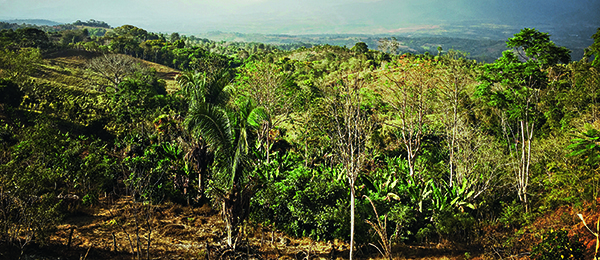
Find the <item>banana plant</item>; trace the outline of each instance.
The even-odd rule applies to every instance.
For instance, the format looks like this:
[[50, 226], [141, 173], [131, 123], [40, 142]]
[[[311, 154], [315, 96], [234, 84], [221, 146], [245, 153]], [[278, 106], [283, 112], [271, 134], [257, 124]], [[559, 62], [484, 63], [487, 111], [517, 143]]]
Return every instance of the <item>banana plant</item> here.
[[464, 206], [475, 210], [475, 205], [469, 202], [472, 198], [475, 192], [469, 189], [470, 185], [466, 179], [459, 185], [454, 185], [451, 187], [443, 179], [438, 186], [433, 181], [431, 185], [432, 202], [434, 209], [440, 212], [455, 207], [459, 208], [462, 211], [464, 211]]
[[581, 136], [572, 140], [572, 144], [567, 147], [574, 151], [569, 154], [571, 156], [581, 156], [585, 158], [585, 162], [591, 165], [596, 165], [600, 160], [600, 131], [588, 125], [585, 127], [590, 128], [585, 132], [581, 133]]
[[430, 180], [423, 182], [415, 175], [408, 174], [410, 171], [407, 160], [402, 158], [392, 158], [387, 160], [388, 167], [377, 174], [373, 176], [373, 185], [378, 193], [383, 195], [384, 193], [387, 200], [392, 199], [398, 201], [402, 200], [400, 195], [407, 195], [408, 202], [416, 207], [419, 212], [424, 213], [424, 202], [428, 201], [432, 191], [431, 186], [434, 180]]
[[458, 207], [462, 209], [464, 207], [468, 207], [472, 209], [476, 209], [475, 204], [468, 202], [474, 200], [475, 190], [471, 190], [471, 183], [467, 179], [463, 179], [462, 183], [459, 185], [453, 185], [450, 190], [450, 194], [453, 199], [450, 204]]

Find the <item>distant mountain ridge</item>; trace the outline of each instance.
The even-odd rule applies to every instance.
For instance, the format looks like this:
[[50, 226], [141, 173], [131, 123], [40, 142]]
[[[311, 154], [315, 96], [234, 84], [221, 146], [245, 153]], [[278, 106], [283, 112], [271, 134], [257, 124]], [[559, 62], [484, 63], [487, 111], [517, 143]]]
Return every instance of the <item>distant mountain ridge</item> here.
[[[255, 33], [249, 34], [234, 32], [213, 31], [205, 33], [184, 33], [188, 36], [193, 35], [197, 37], [209, 39], [213, 41], [238, 42], [256, 42], [279, 45], [292, 44], [303, 44], [307, 46], [328, 44], [333, 45], [351, 47], [358, 42], [365, 42], [370, 49], [378, 49], [379, 39], [395, 37], [400, 44], [397, 49], [401, 53], [410, 52], [420, 54], [427, 52], [431, 54], [438, 54], [437, 47], [441, 46], [445, 52], [452, 49], [467, 53], [470, 58], [485, 62], [492, 62], [502, 55], [502, 51], [506, 50], [506, 39], [511, 37], [520, 30], [506, 26], [490, 24], [482, 24], [477, 26], [440, 26], [440, 30], [430, 29], [382, 34], [314, 34], [306, 35], [278, 34], [263, 34]], [[579, 37], [563, 37], [552, 35], [552, 39], [560, 46], [565, 46], [572, 51], [571, 55], [573, 60], [578, 60], [583, 57], [584, 49], [592, 44], [591, 38], [582, 33]], [[576, 33], [581, 33], [577, 30], [572, 31]]]
[[[188, 31], [178, 32], [184, 35], [192, 35], [216, 41], [237, 42], [256, 42], [280, 45], [292, 44], [309, 46], [326, 44], [351, 47], [358, 42], [365, 42], [370, 49], [378, 49], [379, 39], [396, 37], [400, 43], [398, 52], [427, 53], [437, 54], [437, 47], [441, 47], [446, 51], [452, 49], [459, 50], [469, 54], [468, 56], [479, 61], [492, 62], [501, 55], [502, 51], [506, 49], [505, 40], [523, 28], [512, 25], [485, 23], [481, 21], [472, 21], [459, 24], [433, 24], [416, 26], [409, 26], [387, 31], [375, 31], [371, 34], [352, 33], [310, 34], [274, 34], [210, 31], [203, 33]], [[543, 32], [548, 32], [552, 35], [552, 39], [560, 46], [564, 46], [572, 50], [572, 57], [574, 61], [583, 58], [584, 49], [593, 43], [590, 37], [595, 31], [595, 27], [585, 26], [572, 28], [568, 30], [547, 25], [536, 28]], [[74, 30], [82, 26], [101, 27], [109, 30], [113, 28], [105, 22], [91, 19], [85, 22], [78, 20], [72, 23], [61, 23], [44, 19], [14, 19], [10, 20], [0, 20], [0, 29], [18, 29], [24, 26], [33, 25], [45, 31], [51, 31]]]
[[0, 21], [9, 23], [24, 24], [32, 24], [42, 26], [44, 25], [49, 26], [53, 26], [62, 24], [64, 23], [61, 23], [49, 20], [41, 19], [13, 19], [11, 20], [0, 20]]

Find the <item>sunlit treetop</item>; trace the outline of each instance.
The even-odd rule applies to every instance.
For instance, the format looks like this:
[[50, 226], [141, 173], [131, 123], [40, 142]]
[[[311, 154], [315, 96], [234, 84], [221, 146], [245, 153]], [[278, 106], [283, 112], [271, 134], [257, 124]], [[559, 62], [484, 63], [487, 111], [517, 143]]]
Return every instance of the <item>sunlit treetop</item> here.
[[551, 66], [560, 62], [566, 64], [570, 62], [570, 55], [571, 51], [565, 47], [556, 46], [555, 43], [550, 40], [550, 35], [547, 33], [540, 32], [533, 28], [525, 28], [507, 40], [507, 47], [512, 48], [518, 53], [521, 59], [525, 61], [532, 60], [539, 62], [544, 66], [547, 65]]
[[592, 63], [592, 66], [600, 66], [600, 28], [598, 28], [596, 33], [591, 37], [594, 41], [594, 42], [591, 46], [586, 49], [586, 56], [588, 56], [588, 57], [592, 55], [594, 56], [594, 59]]

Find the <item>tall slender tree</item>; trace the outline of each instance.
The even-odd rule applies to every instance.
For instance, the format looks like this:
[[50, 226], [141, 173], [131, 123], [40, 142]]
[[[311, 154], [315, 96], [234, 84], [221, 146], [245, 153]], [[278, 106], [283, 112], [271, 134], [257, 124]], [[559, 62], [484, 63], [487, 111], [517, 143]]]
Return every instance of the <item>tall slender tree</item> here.
[[[182, 93], [190, 99], [190, 109], [194, 106], [200, 104], [215, 106], [223, 106], [228, 101], [229, 96], [225, 89], [229, 82], [230, 78], [228, 77], [229, 73], [225, 71], [218, 72], [213, 75], [207, 75], [207, 73], [190, 71], [186, 71], [177, 77], [177, 81], [181, 87]], [[193, 163], [194, 167], [198, 174], [198, 192], [200, 196], [204, 196], [205, 183], [208, 177], [208, 171], [214, 159], [211, 152], [209, 154], [209, 146], [201, 136], [196, 134], [194, 140], [188, 143], [188, 151], [185, 156], [188, 162]]]
[[541, 89], [545, 88], [548, 82], [547, 73], [543, 69], [561, 62], [568, 62], [570, 51], [563, 47], [558, 47], [549, 40], [549, 35], [530, 28], [526, 28], [507, 40], [507, 46], [512, 49], [503, 52], [503, 56], [494, 63], [483, 65], [482, 73], [478, 78], [481, 84], [477, 88], [476, 95], [495, 111], [500, 119], [502, 131], [510, 156], [514, 158], [513, 171], [519, 200], [524, 204], [525, 210], [529, 211], [528, 193], [529, 177], [532, 160], [532, 143], [537, 122], [541, 116], [537, 106]]
[[415, 162], [422, 149], [424, 137], [428, 134], [428, 128], [431, 120], [428, 116], [432, 114], [434, 100], [436, 80], [434, 64], [430, 60], [414, 59], [407, 58], [400, 59], [397, 63], [386, 76], [392, 86], [384, 89], [387, 93], [387, 101], [394, 110], [393, 120], [389, 120], [386, 124], [390, 125], [398, 130], [398, 136], [406, 151], [410, 174], [412, 178], [415, 174]]
[[255, 121], [259, 126], [257, 130], [258, 138], [260, 143], [259, 145], [265, 153], [266, 159], [266, 163], [270, 163], [271, 132], [281, 124], [289, 119], [289, 115], [292, 110], [293, 94], [288, 91], [286, 84], [289, 79], [290, 75], [275, 65], [262, 62], [254, 62], [246, 65], [241, 75], [242, 87], [242, 91], [256, 102], [258, 106], [262, 107], [262, 112], [261, 121]]
[[465, 120], [468, 109], [464, 105], [469, 97], [467, 94], [467, 88], [475, 83], [474, 75], [472, 75], [473, 68], [472, 67], [473, 63], [468, 62], [461, 53], [451, 50], [442, 57], [442, 61], [437, 65], [438, 69], [436, 73], [439, 79], [437, 101], [438, 99], [438, 117], [442, 124], [444, 134], [445, 133], [449, 156], [448, 162], [449, 178], [449, 186], [452, 187], [455, 180], [461, 183], [464, 176], [464, 172], [456, 172], [457, 168], [458, 159], [456, 155], [461, 149], [465, 142], [470, 142], [461, 134], [467, 132], [469, 128], [466, 124]]
[[353, 259], [354, 236], [355, 216], [355, 183], [367, 157], [366, 145], [373, 125], [367, 113], [361, 109], [362, 97], [360, 91], [364, 83], [362, 79], [356, 78], [356, 74], [349, 74], [338, 81], [334, 88], [334, 92], [330, 100], [330, 105], [332, 109], [335, 129], [332, 132], [332, 138], [335, 142], [336, 157], [346, 174], [350, 191], [350, 252], [349, 259]]

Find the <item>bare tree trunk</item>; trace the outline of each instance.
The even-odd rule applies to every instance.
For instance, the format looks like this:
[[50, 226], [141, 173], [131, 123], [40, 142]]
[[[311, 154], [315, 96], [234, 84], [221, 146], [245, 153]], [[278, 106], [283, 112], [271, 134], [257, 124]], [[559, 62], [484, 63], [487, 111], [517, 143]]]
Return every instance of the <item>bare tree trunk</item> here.
[[422, 147], [422, 142], [424, 137], [427, 133], [425, 128], [429, 122], [427, 115], [431, 114], [432, 107], [436, 92], [434, 91], [437, 78], [434, 74], [434, 65], [428, 62], [424, 62], [418, 66], [400, 66], [394, 69], [396, 71], [386, 74], [386, 78], [394, 84], [395, 88], [389, 88], [388, 102], [397, 113], [400, 122], [397, 124], [392, 122], [387, 124], [398, 129], [401, 134], [399, 138], [406, 150], [410, 176], [414, 178], [415, 172], [415, 163]]
[[[410, 149], [407, 149], [407, 155], [409, 170], [409, 175], [412, 177], [414, 177], [414, 164], [413, 157], [410, 151]], [[410, 183], [410, 180], [409, 181]]]
[[355, 209], [355, 191], [353, 183], [352, 183], [350, 188], [351, 194], [350, 202], [351, 212], [351, 228], [350, 233], [351, 231], [350, 244], [350, 254], [349, 259], [352, 260], [353, 258], [354, 237]]
[[228, 246], [233, 247], [233, 238], [232, 240], [233, 234], [233, 228], [231, 220], [231, 215], [228, 209], [226, 200], [222, 200], [222, 211], [224, 216], [223, 218], [226, 226], [227, 236], [227, 242]]
[[350, 200], [350, 248], [349, 259], [353, 259], [354, 246], [355, 200], [355, 190], [354, 186], [358, 175], [364, 162], [366, 155], [365, 149], [367, 137], [372, 127], [372, 121], [360, 110], [361, 96], [360, 91], [363, 81], [358, 79], [353, 79], [349, 76], [343, 79], [335, 95], [335, 99], [331, 100], [330, 104], [333, 111], [333, 115], [335, 122], [335, 130], [332, 138], [335, 142], [336, 150], [337, 154], [336, 158], [341, 164], [346, 174], [351, 195]]
[[531, 144], [533, 137], [534, 123], [532, 123], [531, 126], [531, 130], [527, 129], [529, 131], [528, 135], [527, 146], [528, 144], [527, 153], [526, 170], [525, 170], [527, 174], [526, 175], [525, 181], [524, 198], [525, 208], [526, 212], [529, 212], [529, 206], [527, 196], [527, 190], [529, 179], [529, 170], [531, 162]]
[[265, 146], [266, 154], [266, 163], [269, 164], [270, 162], [270, 129], [272, 129], [270, 123], [271, 122], [267, 122], [268, 125], [266, 133], [266, 148]]
[[524, 194], [524, 189], [525, 189], [524, 185], [525, 167], [524, 168], [525, 160], [525, 131], [523, 123], [523, 121], [520, 122], [521, 132], [521, 157], [519, 170], [519, 174], [517, 178], [518, 182], [518, 194], [521, 201], [525, 201]]
[[529, 122], [520, 121], [521, 141], [521, 155], [517, 177], [517, 188], [519, 200], [523, 203], [526, 212], [529, 212], [529, 208], [527, 195], [527, 191], [529, 179], [529, 170], [531, 162], [531, 144], [533, 137], [534, 123], [531, 123], [531, 128]]

